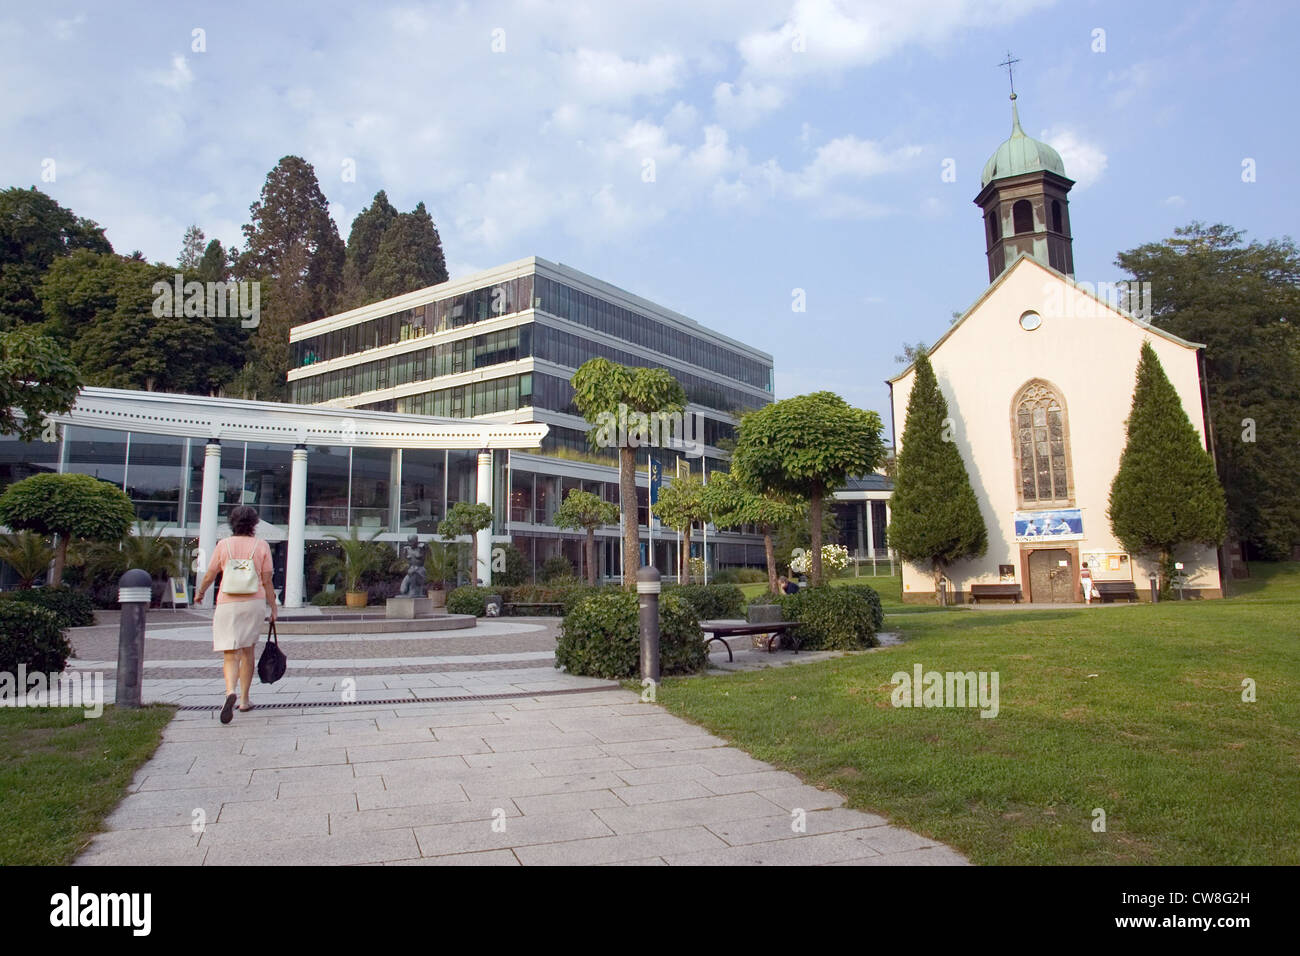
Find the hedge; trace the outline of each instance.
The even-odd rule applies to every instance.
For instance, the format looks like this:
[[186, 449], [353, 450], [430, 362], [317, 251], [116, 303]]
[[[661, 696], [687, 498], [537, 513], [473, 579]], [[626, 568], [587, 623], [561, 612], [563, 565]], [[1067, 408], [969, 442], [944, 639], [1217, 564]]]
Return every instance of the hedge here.
[[[621, 589], [609, 588], [587, 597], [576, 605], [564, 619], [557, 642], [555, 666], [573, 674], [611, 679], [633, 678], [639, 674], [639, 611], [637, 594]], [[688, 602], [670, 592], [662, 594], [659, 604], [661, 675], [696, 673], [707, 667], [708, 656], [696, 615]]]
[[689, 603], [694, 608], [697, 618], [701, 620], [712, 620], [743, 617], [743, 610], [745, 601], [743, 592], [738, 586], [731, 584], [717, 584], [703, 585], [693, 584], [689, 585], [670, 585], [663, 590], [668, 593], [673, 593]]
[[489, 595], [499, 592], [495, 589], [467, 585], [450, 590], [446, 599], [446, 612], [453, 614], [470, 614], [480, 617], [486, 616], [486, 600]]
[[54, 612], [61, 628], [89, 626], [94, 624], [94, 603], [90, 596], [80, 591], [65, 586], [10, 590], [0, 594], [0, 601], [17, 602], [38, 606]]
[[798, 622], [800, 626], [793, 633], [805, 649], [854, 650], [879, 646], [876, 634], [884, 619], [875, 590], [865, 586], [841, 587], [825, 586], [805, 589], [795, 594], [783, 596], [780, 602], [785, 620]]
[[62, 672], [72, 651], [55, 612], [46, 608], [20, 602], [0, 602], [0, 671], [16, 674], [20, 665], [33, 672], [53, 673]]

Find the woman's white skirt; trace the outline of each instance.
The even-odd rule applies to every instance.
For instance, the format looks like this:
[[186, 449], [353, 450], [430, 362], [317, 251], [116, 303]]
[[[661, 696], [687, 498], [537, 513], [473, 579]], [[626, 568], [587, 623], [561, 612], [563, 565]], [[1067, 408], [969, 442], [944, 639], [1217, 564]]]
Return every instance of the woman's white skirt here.
[[213, 651], [226, 651], [255, 646], [262, 632], [268, 609], [264, 601], [255, 599], [243, 601], [229, 601], [217, 604], [213, 620]]

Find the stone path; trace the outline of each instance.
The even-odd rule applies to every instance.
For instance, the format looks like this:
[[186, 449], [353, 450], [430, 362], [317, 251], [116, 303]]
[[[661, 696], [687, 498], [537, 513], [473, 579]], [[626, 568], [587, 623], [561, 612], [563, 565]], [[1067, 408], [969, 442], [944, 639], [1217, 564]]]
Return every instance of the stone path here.
[[[612, 682], [570, 676], [552, 668], [556, 621], [482, 621], [474, 631], [405, 636], [282, 637], [292, 674], [274, 685], [253, 684], [254, 710], [223, 726], [215, 717], [224, 692], [205, 621], [151, 627], [146, 647], [145, 698], [197, 708], [178, 712], [154, 757], [137, 773], [127, 795], [77, 860], [78, 864], [166, 865], [561, 864], [965, 864], [962, 855], [869, 814], [843, 809], [840, 795], [807, 786]], [[105, 690], [114, 688], [116, 629], [94, 628], [71, 631], [78, 670], [105, 670]], [[735, 642], [736, 670], [813, 661], [827, 654], [754, 651]], [[725, 665], [726, 652], [715, 646], [712, 662]]]

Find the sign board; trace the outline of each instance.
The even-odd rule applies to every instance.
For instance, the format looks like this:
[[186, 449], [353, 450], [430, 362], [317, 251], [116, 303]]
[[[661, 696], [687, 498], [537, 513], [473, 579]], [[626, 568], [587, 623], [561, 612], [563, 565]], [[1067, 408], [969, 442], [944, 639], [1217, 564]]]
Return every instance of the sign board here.
[[188, 606], [190, 602], [188, 595], [188, 589], [186, 579], [171, 577], [169, 580], [169, 586], [172, 603], [174, 607], [182, 605]]
[[649, 491], [650, 503], [652, 506], [657, 504], [662, 483], [662, 463], [656, 458], [651, 455], [649, 460], [650, 478], [650, 487]]
[[1081, 508], [1035, 511], [1018, 511], [1014, 513], [1015, 538], [1019, 542], [1078, 540], [1084, 537], [1083, 532]]

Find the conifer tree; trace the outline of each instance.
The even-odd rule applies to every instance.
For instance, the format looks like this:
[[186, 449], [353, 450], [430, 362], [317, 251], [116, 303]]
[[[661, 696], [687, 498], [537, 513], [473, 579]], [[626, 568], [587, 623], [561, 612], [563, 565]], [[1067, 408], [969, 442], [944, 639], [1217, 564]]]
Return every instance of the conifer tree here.
[[345, 304], [349, 307], [355, 307], [372, 301], [366, 288], [366, 281], [373, 267], [375, 258], [386, 231], [398, 217], [399, 213], [391, 204], [384, 189], [375, 194], [371, 204], [362, 210], [353, 220], [346, 248], [346, 258], [344, 270]]
[[400, 295], [447, 281], [448, 277], [439, 235], [431, 217], [421, 201], [412, 212], [399, 214], [386, 230], [377, 250], [366, 280], [366, 289], [370, 302]]
[[1162, 594], [1169, 595], [1174, 569], [1174, 552], [1179, 546], [1195, 542], [1217, 546], [1226, 534], [1226, 503], [1213, 463], [1149, 342], [1144, 343], [1141, 351], [1131, 412], [1127, 424], [1127, 441], [1110, 493], [1108, 513], [1114, 535], [1130, 553], [1155, 555], [1158, 559]]
[[896, 462], [897, 479], [890, 503], [891, 515], [887, 540], [904, 561], [932, 569], [937, 603], [940, 599], [940, 582], [947, 568], [959, 560], [982, 556], [987, 551], [987, 529], [960, 452], [947, 431], [948, 408], [927, 355], [923, 349], [916, 354], [914, 378], [901, 445]]

